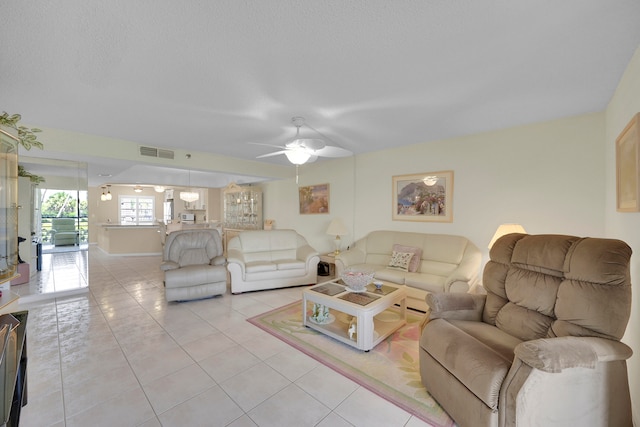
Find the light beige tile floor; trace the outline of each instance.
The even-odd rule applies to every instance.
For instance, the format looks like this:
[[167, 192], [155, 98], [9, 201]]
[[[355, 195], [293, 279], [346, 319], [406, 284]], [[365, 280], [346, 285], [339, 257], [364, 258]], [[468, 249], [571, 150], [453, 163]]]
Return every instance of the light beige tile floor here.
[[[414, 427], [427, 426], [424, 422], [247, 322], [246, 318], [301, 299], [301, 287], [251, 293], [180, 303], [167, 303], [164, 297], [159, 256], [131, 257], [108, 256], [95, 247], [83, 253], [51, 255], [44, 273], [31, 280], [46, 288], [50, 279], [67, 280], [82, 287], [86, 280], [70, 270], [89, 262], [89, 292], [22, 303], [18, 309], [28, 309], [28, 403], [22, 410], [21, 427], [68, 426], [400, 426]], [[60, 289], [69, 289], [60, 282]]]

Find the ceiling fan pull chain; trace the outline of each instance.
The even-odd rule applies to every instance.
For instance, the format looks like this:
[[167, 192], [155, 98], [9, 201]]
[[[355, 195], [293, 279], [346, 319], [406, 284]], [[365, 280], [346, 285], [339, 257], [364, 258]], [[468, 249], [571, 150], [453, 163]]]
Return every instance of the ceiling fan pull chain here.
[[296, 164], [295, 167], [296, 165], [296, 184], [298, 184], [299, 176], [298, 174], [299, 170], [299, 165]]

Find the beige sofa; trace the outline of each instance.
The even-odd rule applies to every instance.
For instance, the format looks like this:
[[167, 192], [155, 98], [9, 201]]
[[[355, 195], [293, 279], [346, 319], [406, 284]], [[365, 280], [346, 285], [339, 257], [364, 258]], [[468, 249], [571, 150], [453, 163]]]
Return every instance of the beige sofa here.
[[[336, 273], [338, 277], [345, 269], [374, 270], [376, 278], [407, 286], [407, 303], [409, 307], [424, 311], [426, 310], [425, 297], [428, 292], [468, 292], [471, 286], [477, 282], [480, 271], [481, 252], [472, 242], [463, 236], [393, 231], [373, 231], [363, 238], [355, 242], [354, 246], [335, 257]], [[395, 247], [398, 253], [414, 252], [406, 272], [402, 266], [389, 267]]]
[[461, 427], [546, 426], [632, 426], [632, 420], [626, 360], [632, 355], [632, 349], [619, 341], [624, 334], [631, 310], [630, 247], [620, 240], [553, 235], [510, 234], [499, 239], [492, 247], [482, 280], [487, 295], [459, 294], [431, 294], [427, 296], [430, 308], [419, 344], [421, 380], [428, 391]]
[[257, 230], [243, 231], [229, 241], [227, 249], [227, 266], [231, 279], [231, 292], [235, 294], [250, 291], [262, 290], [317, 283], [317, 267], [319, 260], [319, 253], [307, 243], [306, 239], [295, 231], [284, 230]]

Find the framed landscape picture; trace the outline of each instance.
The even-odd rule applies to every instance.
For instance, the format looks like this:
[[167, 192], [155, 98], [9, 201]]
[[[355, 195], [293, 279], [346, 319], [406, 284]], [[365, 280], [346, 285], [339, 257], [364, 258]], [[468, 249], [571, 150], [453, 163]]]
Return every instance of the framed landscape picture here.
[[637, 113], [621, 133], [616, 140], [616, 179], [617, 211], [622, 212], [640, 212], [640, 151], [640, 113]]
[[453, 222], [453, 171], [439, 171], [408, 175], [393, 176], [393, 220], [414, 221]]
[[329, 214], [329, 195], [330, 197], [329, 183], [309, 186], [299, 187], [299, 204], [300, 214]]

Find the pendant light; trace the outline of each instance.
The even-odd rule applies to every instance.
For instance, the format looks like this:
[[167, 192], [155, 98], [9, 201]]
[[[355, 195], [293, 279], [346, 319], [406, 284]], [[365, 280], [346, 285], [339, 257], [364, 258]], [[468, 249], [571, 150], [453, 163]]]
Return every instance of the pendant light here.
[[[107, 201], [112, 200], [112, 195], [110, 192], [110, 185], [100, 187], [102, 188], [102, 193], [100, 197], [101, 201]], [[105, 193], [105, 188], [107, 191], [107, 193]]]
[[[187, 191], [181, 191], [179, 197], [182, 200], [189, 203], [192, 203], [198, 200], [199, 200], [199, 194], [191, 190], [190, 179], [190, 168], [188, 171], [188, 184], [189, 190]], [[190, 154], [187, 154], [184, 156], [188, 159], [192, 158]]]

